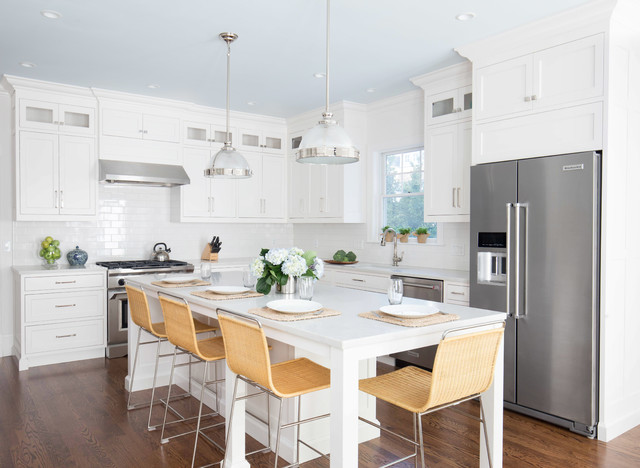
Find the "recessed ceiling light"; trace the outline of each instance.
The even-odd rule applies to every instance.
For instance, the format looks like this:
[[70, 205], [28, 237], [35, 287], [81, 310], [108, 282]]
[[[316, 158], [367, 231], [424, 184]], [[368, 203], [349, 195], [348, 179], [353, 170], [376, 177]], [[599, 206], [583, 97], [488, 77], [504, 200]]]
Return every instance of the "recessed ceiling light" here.
[[21, 62], [19, 63], [22, 67], [29, 68], [35, 68], [36, 66], [37, 65], [31, 62]]
[[157, 84], [150, 84], [146, 86], [149, 88], [152, 89], [157, 89], [161, 86]]
[[327, 75], [324, 73], [315, 73], [312, 75], [316, 78], [323, 78]]
[[377, 90], [374, 88], [367, 88], [366, 91], [368, 93], [373, 93]]
[[59, 19], [63, 16], [60, 13], [52, 10], [43, 10], [40, 12], [43, 17], [50, 19]]
[[456, 19], [459, 21], [467, 21], [471, 20], [475, 18], [476, 14], [472, 12], [464, 12], [466, 13], [462, 13], [456, 16]]
[[247, 102], [247, 105], [250, 106], [255, 106], [256, 104], [256, 102], [254, 101], [251, 101]]

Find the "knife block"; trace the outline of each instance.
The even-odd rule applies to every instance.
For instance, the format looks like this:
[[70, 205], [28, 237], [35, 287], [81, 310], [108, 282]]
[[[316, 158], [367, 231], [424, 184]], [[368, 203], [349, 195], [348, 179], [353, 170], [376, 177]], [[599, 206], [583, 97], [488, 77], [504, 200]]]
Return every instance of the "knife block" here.
[[218, 261], [218, 254], [217, 252], [213, 253], [211, 251], [211, 244], [207, 243], [203, 251], [201, 256], [201, 260], [214, 261]]

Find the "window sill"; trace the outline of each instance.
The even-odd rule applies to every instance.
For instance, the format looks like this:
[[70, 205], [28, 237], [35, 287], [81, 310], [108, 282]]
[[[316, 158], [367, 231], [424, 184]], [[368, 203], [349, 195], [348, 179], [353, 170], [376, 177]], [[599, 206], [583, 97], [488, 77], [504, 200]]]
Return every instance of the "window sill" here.
[[[432, 238], [425, 243], [418, 243], [416, 239], [409, 239], [408, 243], [398, 242], [398, 247], [403, 246], [442, 246], [443, 244], [442, 240], [440, 239], [433, 240]], [[380, 240], [370, 240], [365, 242], [367, 244], [373, 244], [380, 245]], [[388, 245], [393, 245], [393, 241], [385, 243]]]

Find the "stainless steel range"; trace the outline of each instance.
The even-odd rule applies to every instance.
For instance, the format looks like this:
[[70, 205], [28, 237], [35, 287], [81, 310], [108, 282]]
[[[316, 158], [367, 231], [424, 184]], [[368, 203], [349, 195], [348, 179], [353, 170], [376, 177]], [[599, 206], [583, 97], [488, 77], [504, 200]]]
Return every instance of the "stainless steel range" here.
[[124, 287], [126, 277], [134, 275], [168, 273], [190, 273], [194, 271], [193, 265], [183, 261], [169, 260], [165, 261], [145, 260], [136, 260], [134, 261], [117, 261], [95, 262], [99, 265], [108, 268], [107, 311], [107, 343], [106, 358], [115, 358], [127, 355], [128, 343], [128, 323], [129, 315], [126, 291]]

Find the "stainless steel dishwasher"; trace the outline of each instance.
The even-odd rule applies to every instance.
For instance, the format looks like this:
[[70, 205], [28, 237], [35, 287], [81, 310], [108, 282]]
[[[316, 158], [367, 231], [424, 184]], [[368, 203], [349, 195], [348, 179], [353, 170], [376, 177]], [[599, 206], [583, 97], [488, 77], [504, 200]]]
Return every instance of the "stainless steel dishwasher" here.
[[[406, 297], [422, 299], [437, 302], [443, 302], [443, 280], [437, 280], [413, 277], [397, 275], [393, 275], [392, 278], [402, 278], [404, 291], [403, 295]], [[431, 370], [433, 366], [437, 345], [416, 349], [399, 353], [391, 354], [391, 357], [395, 358], [397, 367], [402, 367], [407, 364], [413, 364]]]

